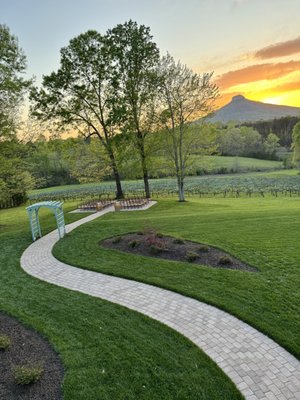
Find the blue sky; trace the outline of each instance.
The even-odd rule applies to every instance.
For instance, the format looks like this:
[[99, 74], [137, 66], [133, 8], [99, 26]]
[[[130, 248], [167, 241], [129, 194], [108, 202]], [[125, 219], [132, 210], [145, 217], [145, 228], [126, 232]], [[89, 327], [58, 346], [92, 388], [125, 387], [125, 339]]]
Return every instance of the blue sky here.
[[[265, 62], [257, 59], [253, 60], [251, 54], [275, 44], [288, 42], [299, 37], [300, 0], [159, 0], [106, 0], [0, 0], [1, 17], [0, 23], [8, 25], [12, 33], [16, 35], [27, 56], [29, 76], [35, 75], [37, 83], [41, 82], [41, 76], [57, 69], [59, 65], [59, 49], [67, 44], [71, 38], [89, 29], [95, 29], [103, 33], [109, 28], [130, 19], [149, 26], [156, 42], [163, 53], [169, 51], [172, 55], [198, 72], [215, 71], [215, 76], [220, 77], [234, 71]], [[225, 98], [239, 91], [255, 99], [265, 100], [257, 93], [243, 87], [236, 88], [233, 84], [234, 91], [227, 87], [224, 91]], [[271, 62], [287, 62], [300, 59], [295, 51], [289, 58], [272, 59]], [[298, 82], [297, 67], [292, 78], [293, 82]], [[286, 85], [284, 80], [281, 85]]]

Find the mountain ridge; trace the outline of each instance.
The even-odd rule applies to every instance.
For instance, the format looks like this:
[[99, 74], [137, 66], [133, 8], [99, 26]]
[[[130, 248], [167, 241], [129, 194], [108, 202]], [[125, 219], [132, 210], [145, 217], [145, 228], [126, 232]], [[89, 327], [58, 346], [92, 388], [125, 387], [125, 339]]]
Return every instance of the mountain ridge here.
[[246, 122], [251, 122], [264, 121], [281, 118], [281, 117], [292, 116], [300, 117], [300, 107], [294, 107], [283, 105], [276, 105], [250, 100], [241, 95], [238, 95], [233, 97], [229, 103], [219, 109], [209, 117], [209, 122], [219, 122], [226, 123], [231, 121]]

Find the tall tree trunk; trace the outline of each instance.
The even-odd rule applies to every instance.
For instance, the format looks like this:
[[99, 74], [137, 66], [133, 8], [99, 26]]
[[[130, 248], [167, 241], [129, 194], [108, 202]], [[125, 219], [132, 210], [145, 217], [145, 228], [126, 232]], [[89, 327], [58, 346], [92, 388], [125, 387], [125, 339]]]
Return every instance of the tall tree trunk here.
[[118, 170], [113, 168], [113, 172], [116, 185], [116, 199], [123, 199], [124, 197], [124, 195], [122, 189], [120, 176], [118, 172]]
[[146, 160], [145, 156], [141, 154], [142, 158], [142, 168], [144, 184], [145, 194], [146, 198], [150, 199], [148, 198], [152, 197], [150, 195], [149, 178], [148, 175], [148, 171], [147, 167]]
[[179, 140], [178, 147], [178, 157], [177, 161], [178, 167], [177, 171], [178, 191], [179, 199], [180, 203], [185, 201], [184, 192], [184, 184], [185, 168], [183, 158], [183, 124], [180, 124]]
[[123, 191], [122, 189], [120, 176], [118, 170], [113, 152], [111, 151], [109, 151], [109, 155], [113, 172], [114, 177], [116, 185], [116, 199], [123, 199], [124, 197]]
[[184, 194], [184, 179], [182, 173], [183, 173], [182, 169], [182, 165], [180, 155], [180, 150], [178, 146], [177, 148], [177, 143], [175, 133], [174, 135], [174, 131], [172, 136], [173, 142], [173, 154], [174, 160], [175, 172], [177, 180], [178, 196], [180, 202], [184, 202], [185, 201]]
[[144, 183], [145, 194], [146, 198], [150, 198], [150, 192], [149, 181], [148, 170], [147, 166], [145, 150], [144, 145], [144, 139], [141, 133], [138, 133], [138, 138], [140, 155], [141, 159], [142, 170]]
[[183, 178], [179, 175], [181, 174], [177, 174], [177, 178], [178, 194], [179, 202], [185, 202], [184, 187], [184, 183]]

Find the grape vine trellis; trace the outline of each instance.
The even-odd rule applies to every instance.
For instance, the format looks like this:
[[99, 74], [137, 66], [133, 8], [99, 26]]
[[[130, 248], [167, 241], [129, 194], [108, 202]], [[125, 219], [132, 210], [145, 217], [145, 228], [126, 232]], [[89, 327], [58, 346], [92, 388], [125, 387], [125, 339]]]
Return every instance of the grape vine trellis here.
[[[286, 175], [270, 176], [265, 175], [255, 176], [241, 176], [220, 176], [194, 177], [186, 179], [186, 195], [227, 197], [252, 196], [263, 196], [267, 195], [280, 196], [300, 196], [300, 176], [296, 175], [290, 176]], [[73, 188], [36, 193], [29, 196], [30, 201], [55, 200], [82, 200], [86, 198], [113, 198], [115, 193], [115, 186], [110, 182], [103, 182], [99, 184], [91, 186], [78, 186], [78, 188]], [[150, 181], [151, 193], [153, 197], [162, 196], [171, 196], [177, 194], [176, 182], [175, 179], [159, 179]], [[126, 196], [143, 196], [144, 193], [142, 181], [125, 181], [123, 184], [124, 191]]]

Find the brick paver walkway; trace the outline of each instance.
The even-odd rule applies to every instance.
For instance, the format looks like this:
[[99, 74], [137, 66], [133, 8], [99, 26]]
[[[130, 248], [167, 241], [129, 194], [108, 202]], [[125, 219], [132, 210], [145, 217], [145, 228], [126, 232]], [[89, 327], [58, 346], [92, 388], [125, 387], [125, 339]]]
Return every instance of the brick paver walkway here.
[[[77, 268], [64, 264], [53, 257], [52, 248], [58, 239], [57, 231], [53, 231], [32, 244], [26, 249], [21, 258], [21, 266], [29, 274], [42, 280], [73, 290], [78, 291], [116, 303], [144, 314], [165, 324], [179, 332], [191, 340], [219, 365], [235, 384], [247, 400], [285, 400], [289, 399], [300, 400], [300, 362], [275, 342], [253, 328], [229, 314], [211, 306], [173, 292], [149, 285], [137, 282]], [[68, 233], [78, 226], [114, 210], [109, 208], [100, 212], [86, 217], [67, 226]]]

